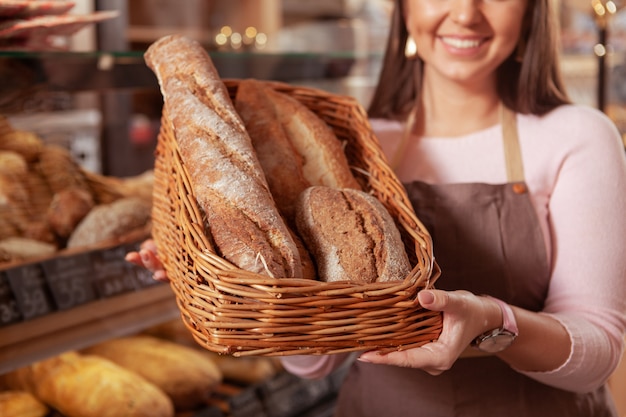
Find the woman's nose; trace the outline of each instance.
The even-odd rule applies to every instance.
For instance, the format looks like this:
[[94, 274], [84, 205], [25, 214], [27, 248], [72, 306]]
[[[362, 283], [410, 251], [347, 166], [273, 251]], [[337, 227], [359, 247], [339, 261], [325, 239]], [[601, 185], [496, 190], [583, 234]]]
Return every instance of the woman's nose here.
[[480, 20], [481, 12], [479, 5], [481, 0], [451, 0], [449, 14], [453, 21], [462, 25], [470, 25], [475, 23]]

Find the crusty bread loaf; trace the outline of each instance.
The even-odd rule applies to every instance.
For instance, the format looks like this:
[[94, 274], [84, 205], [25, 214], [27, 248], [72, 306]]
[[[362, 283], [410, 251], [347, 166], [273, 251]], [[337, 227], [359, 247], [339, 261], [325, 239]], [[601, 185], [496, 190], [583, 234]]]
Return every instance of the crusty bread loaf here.
[[245, 124], [279, 210], [291, 221], [295, 211], [295, 202], [299, 194], [311, 185], [322, 185], [339, 188], [360, 188], [351, 172], [340, 142], [330, 127], [314, 113], [297, 100], [284, 93], [277, 91], [266, 83], [255, 79], [246, 79], [238, 82], [235, 106]]
[[389, 213], [377, 199], [363, 191], [350, 189], [337, 189], [321, 186], [313, 186], [304, 191], [298, 200], [296, 221], [299, 233], [312, 254], [317, 266], [318, 275], [321, 281], [349, 281], [359, 283], [384, 282], [404, 279], [411, 270], [410, 264], [399, 232]]
[[2, 254], [1, 258], [5, 259], [24, 260], [34, 258], [43, 258], [51, 256], [57, 251], [57, 247], [55, 245], [30, 238], [19, 236], [13, 236], [0, 240], [0, 254]]
[[57, 192], [53, 196], [46, 213], [46, 218], [50, 226], [57, 236], [64, 239], [68, 238], [73, 232], [77, 226], [89, 213], [94, 208], [95, 204], [92, 194], [82, 188], [75, 187], [71, 187]]
[[343, 144], [338, 139], [331, 128], [320, 118], [296, 99], [286, 94], [281, 93], [272, 89], [268, 89], [268, 95], [274, 107], [277, 116], [291, 142], [303, 160], [303, 170], [304, 176], [311, 185], [322, 185], [327, 187], [360, 189], [359, 184], [353, 176], [343, 149]]
[[67, 248], [89, 247], [108, 241], [114, 241], [122, 238], [134, 230], [146, 228], [150, 221], [151, 215], [151, 204], [143, 199], [138, 197], [125, 197], [111, 203], [94, 206], [82, 219], [77, 225], [71, 234], [67, 242]]
[[0, 416], [13, 417], [45, 417], [50, 413], [50, 409], [29, 392], [20, 390], [8, 390], [6, 391], [0, 391]]
[[88, 355], [81, 355], [71, 350], [60, 355], [37, 362], [0, 376], [3, 385], [13, 389], [25, 390], [68, 417], [174, 417], [174, 409], [171, 401], [164, 392], [138, 375], [104, 358]]
[[237, 357], [230, 355], [219, 354], [208, 350], [199, 345], [187, 328], [182, 320], [178, 319], [174, 319], [151, 327], [143, 331], [142, 334], [165, 340], [180, 345], [192, 348], [201, 354], [208, 357], [219, 369], [224, 381], [248, 385], [262, 382], [283, 369], [280, 362], [276, 357], [259, 356], [247, 356]]
[[241, 118], [236, 111], [225, 86], [204, 48], [197, 42], [183, 36], [173, 35], [159, 39], [149, 47], [145, 54], [146, 63], [156, 74], [164, 100], [164, 110], [171, 121], [181, 158], [187, 170], [198, 204], [206, 216], [211, 237], [219, 253], [235, 265], [242, 269], [275, 277], [302, 277], [301, 263], [297, 248], [274, 202], [261, 167]]
[[170, 397], [176, 410], [191, 410], [201, 405], [211, 394], [222, 379], [222, 374], [216, 363], [208, 356], [196, 349], [146, 335], [131, 336], [116, 338], [97, 344], [85, 349], [83, 353], [101, 356], [117, 364], [138, 374], [158, 387]]
[[268, 94], [269, 89], [260, 81], [251, 79], [241, 80], [238, 84], [235, 105], [237, 111], [241, 117], [250, 136], [253, 146], [263, 170], [273, 197], [280, 212], [290, 221], [294, 218], [296, 200], [298, 195], [312, 184], [305, 178], [303, 170], [304, 159], [297, 151], [279, 120], [274, 106]]

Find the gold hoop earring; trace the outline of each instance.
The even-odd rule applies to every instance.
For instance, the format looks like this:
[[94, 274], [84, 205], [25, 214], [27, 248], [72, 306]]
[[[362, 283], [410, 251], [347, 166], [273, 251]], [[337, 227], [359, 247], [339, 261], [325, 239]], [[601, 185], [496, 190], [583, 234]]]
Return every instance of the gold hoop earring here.
[[417, 57], [417, 47], [416, 43], [414, 39], [410, 34], [407, 39], [405, 44], [405, 48], [404, 52], [407, 59], [413, 59]]
[[516, 49], [515, 56], [515, 61], [519, 63], [523, 62], [527, 47], [526, 41], [522, 36], [519, 41]]

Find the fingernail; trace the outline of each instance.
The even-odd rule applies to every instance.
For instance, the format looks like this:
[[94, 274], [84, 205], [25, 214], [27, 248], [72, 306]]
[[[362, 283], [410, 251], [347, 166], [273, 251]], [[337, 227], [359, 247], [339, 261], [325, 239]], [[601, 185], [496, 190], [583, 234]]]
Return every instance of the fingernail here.
[[366, 355], [368, 354], [364, 354], [360, 356], [356, 359], [359, 361], [369, 363], [371, 362]]
[[144, 263], [144, 264], [149, 262], [150, 261], [150, 257], [149, 256], [146, 252], [146, 251], [141, 250], [140, 253], [141, 258]]
[[433, 293], [429, 291], [423, 291], [418, 294], [418, 296], [420, 303], [425, 304], [429, 304], [434, 302], [435, 298]]

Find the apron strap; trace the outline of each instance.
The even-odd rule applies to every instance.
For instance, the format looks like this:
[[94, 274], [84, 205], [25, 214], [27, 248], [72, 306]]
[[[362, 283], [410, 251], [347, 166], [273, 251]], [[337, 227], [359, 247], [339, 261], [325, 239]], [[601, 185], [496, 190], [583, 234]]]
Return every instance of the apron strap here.
[[409, 114], [402, 135], [401, 140], [394, 153], [391, 160], [390, 165], [391, 169], [395, 172], [399, 166], [403, 157], [404, 157], [406, 149], [410, 141], [410, 139], [417, 115], [417, 105]]
[[516, 114], [501, 103], [500, 110], [501, 114], [500, 114], [502, 130], [504, 154], [507, 172], [507, 178], [509, 183], [524, 181], [524, 172], [520, 149]]

